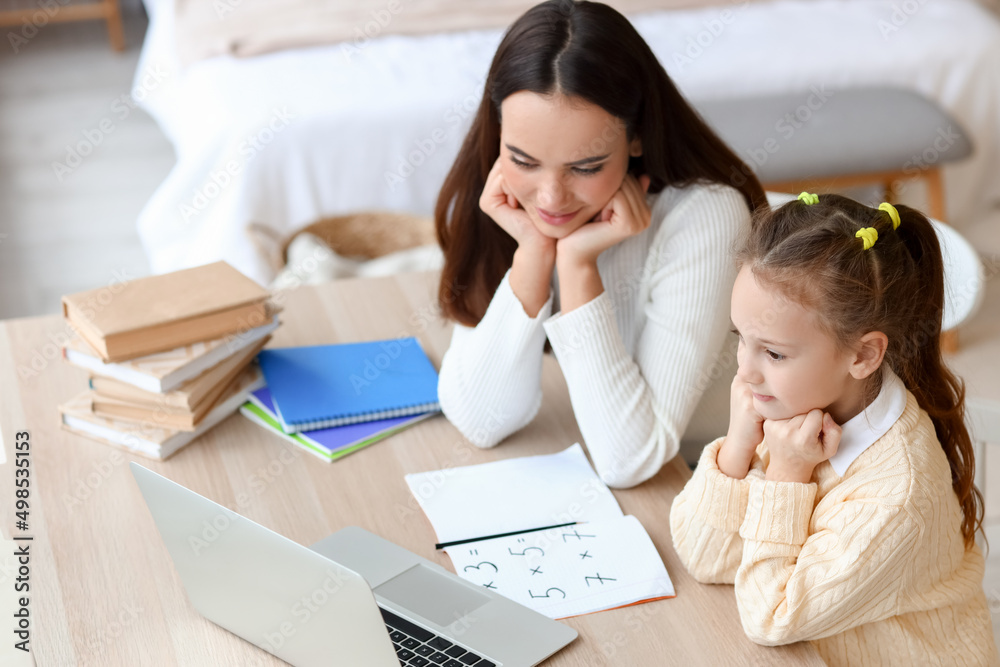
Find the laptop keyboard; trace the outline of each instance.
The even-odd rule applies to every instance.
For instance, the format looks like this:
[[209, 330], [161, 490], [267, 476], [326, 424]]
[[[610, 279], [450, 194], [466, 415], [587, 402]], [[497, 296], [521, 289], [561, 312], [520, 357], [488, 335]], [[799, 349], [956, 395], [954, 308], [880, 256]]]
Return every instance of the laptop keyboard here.
[[387, 610], [379, 607], [402, 667], [497, 667], [494, 663], [443, 638]]

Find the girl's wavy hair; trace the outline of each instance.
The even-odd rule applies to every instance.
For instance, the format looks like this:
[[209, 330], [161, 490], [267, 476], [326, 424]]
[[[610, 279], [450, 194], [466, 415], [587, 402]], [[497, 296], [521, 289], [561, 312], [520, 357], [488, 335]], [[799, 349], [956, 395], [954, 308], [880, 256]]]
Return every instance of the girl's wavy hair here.
[[587, 1], [553, 0], [532, 7], [509, 27], [495, 54], [485, 84], [485, 92], [466, 138], [439, 194], [435, 210], [436, 231], [444, 256], [438, 301], [445, 317], [471, 327], [479, 322], [512, 261], [517, 243], [479, 208], [479, 201], [488, 175], [500, 152], [500, 110], [502, 101], [519, 90], [543, 95], [560, 94], [585, 100], [624, 122], [627, 138], [640, 137], [644, 154], [629, 160], [629, 174], [650, 176], [649, 193], [658, 193], [666, 187], [702, 183], [731, 184], [740, 191], [750, 210], [767, 206], [764, 190], [743, 161], [716, 135], [684, 99], [648, 45], [625, 17], [607, 5]]
[[[816, 313], [821, 325], [845, 350], [867, 332], [882, 331], [889, 339], [884, 361], [898, 375], [930, 417], [950, 466], [952, 482], [963, 512], [962, 532], [968, 546], [982, 528], [984, 510], [982, 493], [974, 486], [974, 452], [964, 416], [965, 384], [946, 367], [941, 354], [940, 340], [944, 302], [944, 266], [939, 240], [931, 222], [916, 209], [897, 205], [900, 223], [895, 230], [889, 214], [839, 195], [820, 195], [816, 205], [793, 201], [769, 212], [757, 213], [736, 254], [739, 265], [750, 267], [756, 280], [778, 289], [784, 296]], [[867, 251], [855, 232], [868, 226], [877, 230], [878, 240]], [[872, 374], [866, 388], [869, 400], [879, 391], [879, 374]]]

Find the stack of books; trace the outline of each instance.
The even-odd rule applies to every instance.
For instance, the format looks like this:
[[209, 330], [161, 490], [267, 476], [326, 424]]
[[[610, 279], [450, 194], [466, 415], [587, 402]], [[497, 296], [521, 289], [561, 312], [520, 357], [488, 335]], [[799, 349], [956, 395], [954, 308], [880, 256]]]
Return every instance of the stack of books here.
[[260, 352], [259, 361], [268, 386], [252, 391], [249, 401], [239, 411], [249, 419], [324, 460], [333, 461], [400, 431], [440, 411], [437, 393], [437, 372], [414, 337], [389, 340], [317, 346], [269, 349]]
[[79, 336], [70, 340], [62, 349], [65, 360], [90, 372], [89, 388], [59, 407], [62, 425], [67, 430], [156, 459], [165, 459], [238, 409], [247, 399], [250, 392], [263, 386], [263, 377], [254, 360], [279, 324], [277, 307], [269, 301], [267, 291], [223, 261], [194, 268], [135, 280], [113, 288], [92, 290], [63, 297], [64, 317]]

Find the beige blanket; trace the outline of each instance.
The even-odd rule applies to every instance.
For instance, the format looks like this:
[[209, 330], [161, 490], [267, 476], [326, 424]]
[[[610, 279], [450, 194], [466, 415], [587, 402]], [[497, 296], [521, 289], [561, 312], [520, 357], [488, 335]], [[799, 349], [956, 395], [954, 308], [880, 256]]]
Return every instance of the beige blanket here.
[[[181, 62], [185, 65], [216, 55], [250, 56], [283, 49], [341, 42], [347, 48], [362, 48], [370, 38], [388, 34], [419, 34], [436, 32], [503, 28], [538, 2], [531, 0], [175, 0], [177, 47]], [[711, 5], [738, 4], [738, 0], [605, 0], [625, 15], [658, 9], [670, 9]]]

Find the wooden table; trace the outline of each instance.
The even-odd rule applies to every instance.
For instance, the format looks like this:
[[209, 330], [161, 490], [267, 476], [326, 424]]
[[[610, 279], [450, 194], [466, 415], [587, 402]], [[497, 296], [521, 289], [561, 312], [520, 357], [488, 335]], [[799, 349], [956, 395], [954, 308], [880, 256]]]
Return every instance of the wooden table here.
[[[477, 450], [442, 417], [436, 417], [340, 461], [326, 464], [236, 414], [163, 463], [151, 461], [60, 430], [55, 406], [85, 388], [86, 374], [61, 360], [51, 342], [68, 329], [56, 316], [4, 322], [0, 328], [0, 421], [7, 463], [0, 467], [0, 503], [4, 536], [33, 534], [31, 569], [32, 648], [38, 665], [276, 665], [281, 661], [202, 618], [189, 603], [126, 462], [134, 460], [306, 546], [347, 525], [360, 525], [452, 570], [448, 556], [434, 550], [435, 534], [403, 481], [407, 473], [559, 451], [581, 439], [557, 361], [547, 355], [543, 375], [544, 402], [535, 421], [494, 450]], [[686, 573], [672, 547], [668, 522], [670, 504], [691, 473], [678, 458], [646, 484], [614, 493], [625, 513], [638, 516], [662, 556], [678, 593], [676, 598], [566, 620], [581, 636], [545, 664], [553, 666], [640, 665], [823, 665], [809, 644], [770, 648], [753, 645], [741, 631], [732, 586], [699, 585]], [[298, 346], [415, 335], [438, 367], [449, 342], [450, 327], [441, 320], [435, 301], [435, 274], [412, 274], [380, 279], [345, 281], [279, 293], [285, 311], [271, 346]], [[12, 462], [16, 432], [30, 431], [32, 483], [29, 531], [14, 531]], [[10, 595], [9, 579], [0, 568], [3, 595]], [[4, 630], [1, 651], [10, 650], [10, 633]]]

